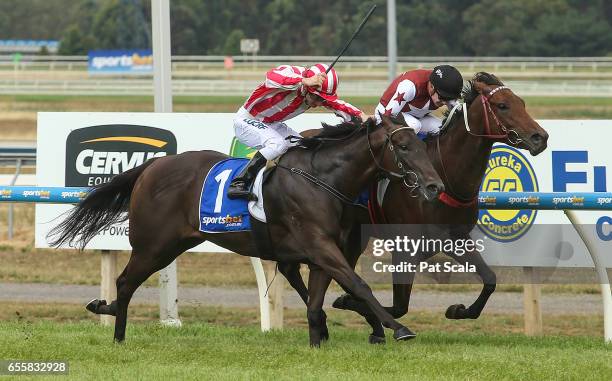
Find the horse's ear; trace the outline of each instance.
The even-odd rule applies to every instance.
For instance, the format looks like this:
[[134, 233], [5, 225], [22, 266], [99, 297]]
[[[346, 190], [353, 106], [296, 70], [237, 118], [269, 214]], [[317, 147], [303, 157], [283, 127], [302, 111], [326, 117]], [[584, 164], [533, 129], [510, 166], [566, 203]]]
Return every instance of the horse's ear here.
[[487, 94], [491, 91], [491, 88], [486, 83], [478, 81], [473, 81], [472, 87], [473, 85], [473, 87], [478, 93], [486, 95]]
[[382, 114], [379, 114], [381, 119], [381, 124], [385, 130], [389, 131], [394, 125], [394, 123], [391, 117], [391, 116], [384, 114], [380, 113]]

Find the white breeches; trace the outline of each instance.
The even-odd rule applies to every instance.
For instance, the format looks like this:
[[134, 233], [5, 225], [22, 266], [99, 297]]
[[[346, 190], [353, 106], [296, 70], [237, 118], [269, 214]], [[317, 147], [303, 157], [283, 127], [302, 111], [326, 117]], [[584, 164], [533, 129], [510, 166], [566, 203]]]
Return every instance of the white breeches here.
[[265, 123], [255, 119], [242, 107], [238, 112], [234, 120], [234, 128], [236, 137], [239, 141], [248, 146], [258, 150], [268, 160], [272, 160], [285, 153], [293, 144], [284, 139], [290, 135], [299, 136], [299, 133], [295, 131], [282, 122]]
[[439, 131], [443, 122], [437, 117], [431, 115], [427, 115], [419, 119], [407, 113], [402, 113], [404, 119], [409, 127], [413, 128], [418, 135], [424, 136], [430, 133], [434, 133]]

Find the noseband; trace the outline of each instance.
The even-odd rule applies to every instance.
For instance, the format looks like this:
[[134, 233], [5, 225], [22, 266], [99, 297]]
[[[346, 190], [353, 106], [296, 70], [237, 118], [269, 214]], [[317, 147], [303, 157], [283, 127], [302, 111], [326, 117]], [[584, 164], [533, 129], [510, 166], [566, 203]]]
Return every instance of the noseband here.
[[[497, 116], [491, 107], [490, 98], [497, 92], [505, 89], [510, 90], [508, 86], [500, 86], [490, 91], [487, 95], [480, 93], [481, 102], [483, 109], [483, 114], [484, 134], [477, 134], [471, 131], [468, 120], [467, 107], [464, 103], [457, 103], [450, 113], [444, 126], [450, 122], [453, 113], [460, 107], [463, 108], [464, 122], [467, 132], [471, 135], [477, 137], [481, 137], [489, 139], [501, 139], [506, 140], [513, 145], [520, 144], [522, 140], [516, 131], [506, 127]], [[490, 114], [501, 132], [502, 130], [502, 134], [492, 134], [489, 119]]]
[[[398, 132], [404, 130], [413, 129], [410, 127], [401, 127], [394, 130], [390, 133], [387, 133], [384, 145], [379, 159], [377, 161], [371, 144], [369, 126], [368, 124], [366, 134], [367, 132], [368, 147], [374, 162], [377, 166], [380, 172], [386, 177], [390, 179], [401, 179], [406, 187], [410, 190], [411, 197], [417, 197], [418, 195], [413, 192], [419, 188], [418, 179], [419, 181], [418, 175], [413, 171], [407, 170], [395, 151], [395, 146], [391, 140], [393, 135]], [[395, 163], [402, 173], [398, 173], [384, 168], [380, 163], [382, 160], [387, 146], [393, 154], [394, 160]]]

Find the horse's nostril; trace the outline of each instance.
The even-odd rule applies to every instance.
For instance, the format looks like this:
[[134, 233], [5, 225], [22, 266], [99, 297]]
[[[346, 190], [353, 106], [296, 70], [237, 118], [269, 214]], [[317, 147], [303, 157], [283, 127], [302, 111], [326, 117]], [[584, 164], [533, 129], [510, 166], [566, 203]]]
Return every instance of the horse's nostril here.
[[539, 134], [535, 134], [531, 136], [530, 139], [532, 143], [538, 145], [542, 143], [543, 139], [543, 137]]
[[427, 191], [432, 195], [437, 195], [443, 191], [444, 190], [444, 186], [441, 184], [440, 184], [433, 183], [426, 186]]

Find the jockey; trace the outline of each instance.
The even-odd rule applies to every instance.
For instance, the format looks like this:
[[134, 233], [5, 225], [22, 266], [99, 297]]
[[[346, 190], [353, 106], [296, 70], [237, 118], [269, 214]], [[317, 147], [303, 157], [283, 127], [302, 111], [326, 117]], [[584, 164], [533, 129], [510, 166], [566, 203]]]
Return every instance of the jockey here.
[[456, 101], [460, 97], [464, 79], [455, 67], [448, 65], [435, 66], [432, 70], [414, 70], [406, 72], [397, 77], [385, 91], [374, 113], [379, 124], [382, 114], [397, 116], [401, 114], [408, 126], [413, 128], [418, 135], [422, 138], [428, 134], [439, 130], [442, 124], [440, 119], [429, 113], [445, 105], [450, 108], [455, 105]]
[[287, 151], [291, 144], [286, 138], [291, 135], [299, 137], [299, 133], [287, 126], [284, 122], [312, 108], [320, 106], [326, 107], [346, 121], [350, 121], [356, 117], [364, 120], [368, 117], [359, 109], [339, 99], [336, 94], [338, 83], [338, 76], [333, 68], [326, 74], [329, 65], [317, 64], [307, 69], [299, 66], [281, 65], [267, 72], [265, 82], [258, 86], [239, 110], [234, 120], [234, 128], [237, 139], [246, 145], [259, 150], [244, 168], [230, 184], [227, 195], [229, 199], [242, 198], [254, 199], [250, 189], [254, 179], [267, 160], [273, 160]]

